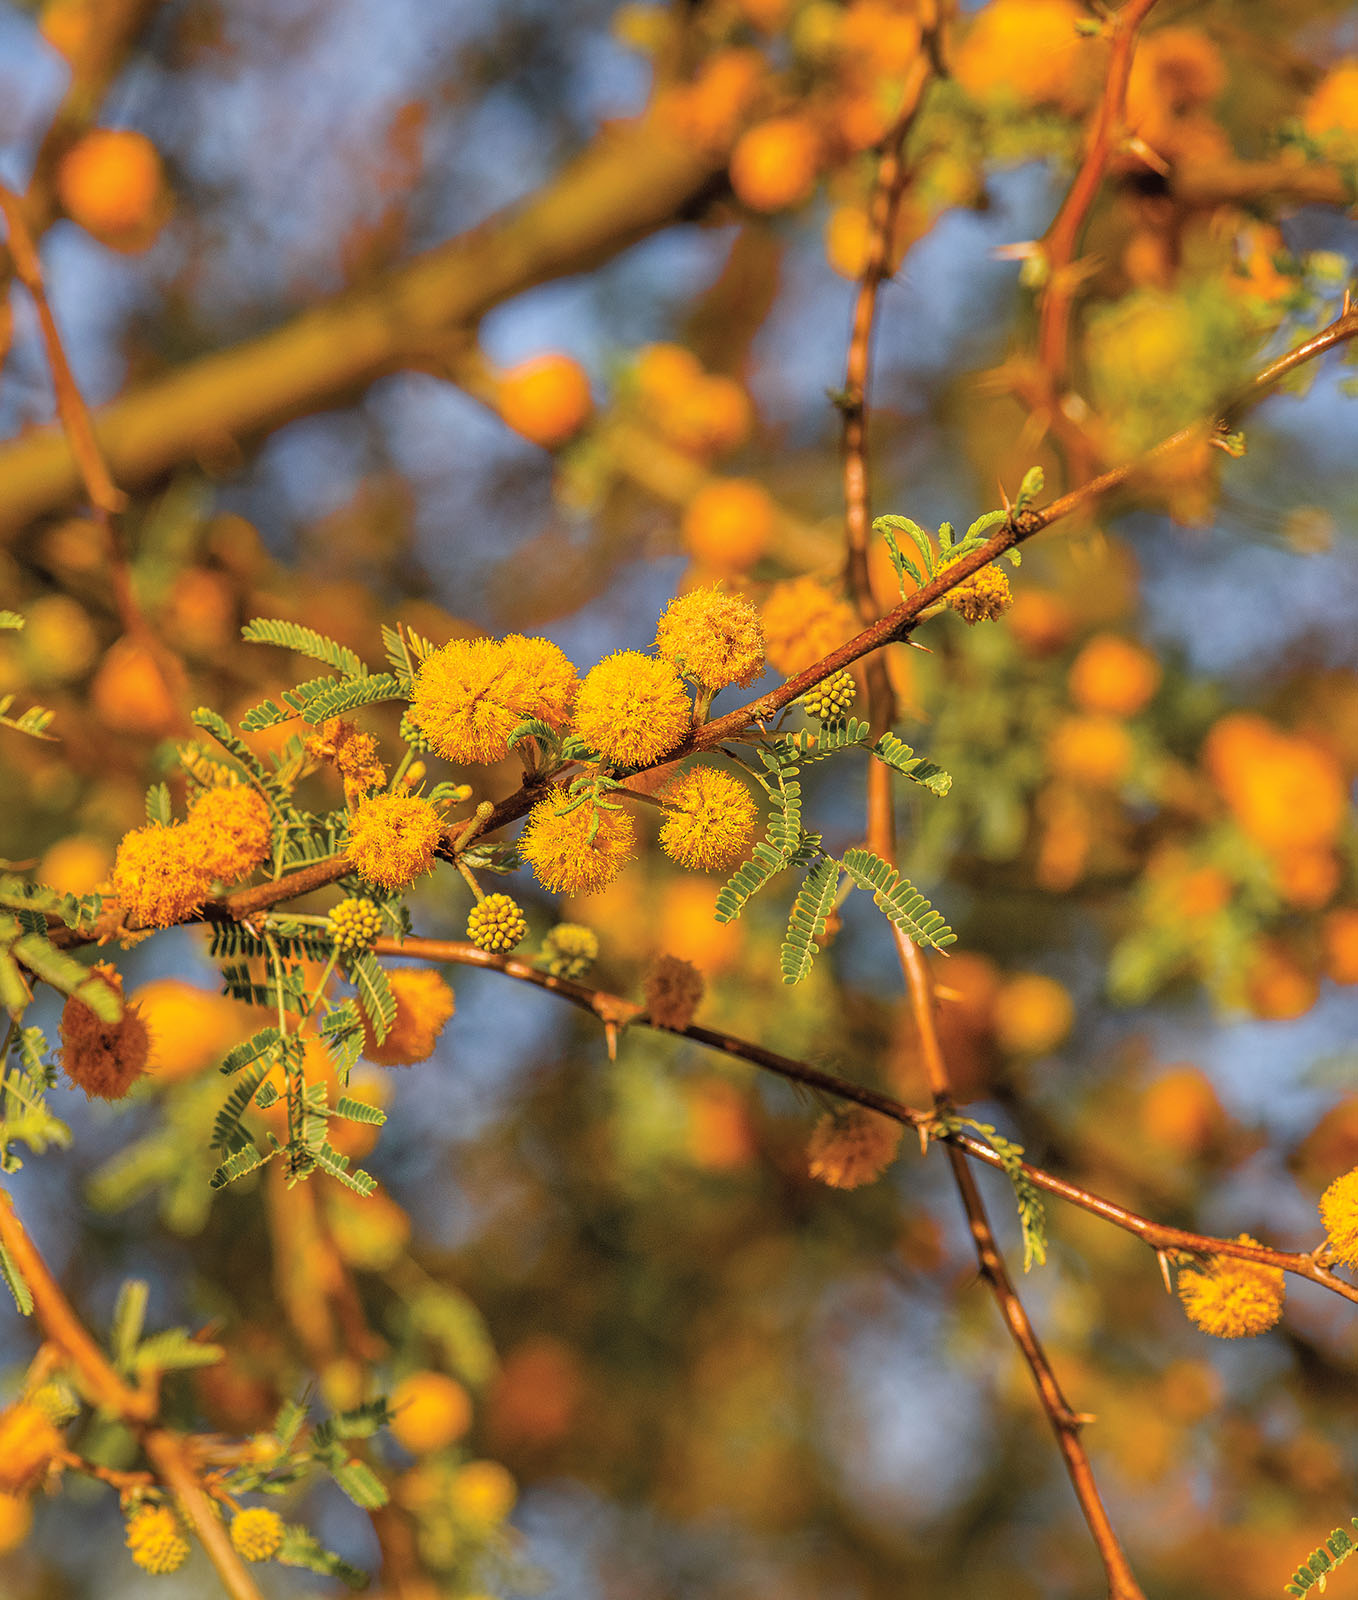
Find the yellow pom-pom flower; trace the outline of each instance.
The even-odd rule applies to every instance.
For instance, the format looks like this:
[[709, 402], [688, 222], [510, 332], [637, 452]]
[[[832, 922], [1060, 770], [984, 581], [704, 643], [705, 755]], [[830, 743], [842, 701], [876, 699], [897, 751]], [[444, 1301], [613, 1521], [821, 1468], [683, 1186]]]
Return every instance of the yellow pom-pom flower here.
[[[150, 1052], [150, 1035], [138, 1006], [124, 1001], [121, 1016], [115, 1023], [104, 1023], [88, 1005], [74, 996], [67, 999], [61, 1017], [62, 1065], [72, 1084], [83, 1089], [88, 1097], [110, 1100], [120, 1099], [147, 1070]], [[92, 968], [90, 981], [101, 983], [121, 999], [123, 992], [121, 976], [111, 964], [98, 963]]]
[[548, 932], [544, 940], [540, 957], [541, 964], [554, 976], [577, 980], [584, 976], [598, 956], [599, 950], [598, 938], [592, 930], [580, 924], [560, 923]]
[[143, 1505], [129, 1519], [126, 1526], [126, 1543], [135, 1564], [152, 1575], [166, 1575], [177, 1571], [189, 1557], [190, 1549], [174, 1512], [166, 1505]]
[[814, 579], [804, 577], [776, 584], [765, 601], [761, 613], [769, 662], [776, 670], [790, 676], [811, 666], [859, 631], [859, 623], [851, 607], [844, 601], [833, 596]]
[[562, 795], [551, 794], [536, 802], [519, 841], [519, 849], [542, 885], [550, 891], [572, 894], [593, 894], [603, 889], [617, 877], [636, 847], [636, 830], [632, 817], [626, 812], [593, 807], [589, 800], [567, 811], [560, 810], [567, 803]]
[[853, 1189], [878, 1179], [896, 1156], [903, 1133], [902, 1126], [866, 1108], [852, 1107], [846, 1110], [826, 1113], [815, 1126], [808, 1145], [809, 1173], [833, 1188]]
[[424, 1370], [410, 1374], [395, 1387], [389, 1402], [392, 1417], [390, 1428], [393, 1435], [404, 1448], [416, 1455], [433, 1454], [465, 1435], [472, 1422], [472, 1402], [466, 1389], [455, 1380], [441, 1373]]
[[507, 704], [502, 680], [505, 664], [504, 651], [498, 642], [489, 639], [453, 640], [425, 658], [415, 676], [409, 717], [437, 753], [454, 762], [484, 764], [502, 760], [508, 753], [508, 737], [522, 717]]
[[660, 846], [677, 863], [694, 870], [722, 870], [740, 860], [758, 819], [758, 809], [746, 786], [729, 774], [713, 767], [697, 767], [680, 777], [663, 795], [669, 809], [660, 831]]
[[210, 896], [213, 876], [202, 863], [199, 836], [181, 823], [168, 827], [153, 825], [130, 831], [118, 845], [112, 876], [113, 887], [127, 926], [166, 927], [185, 920]]
[[991, 563], [964, 580], [947, 594], [946, 603], [970, 625], [983, 621], [996, 620], [1012, 605], [1013, 597], [1007, 576], [995, 565]]
[[432, 1053], [440, 1033], [455, 1011], [455, 998], [452, 990], [440, 975], [431, 968], [390, 971], [387, 976], [396, 1004], [396, 1017], [380, 1045], [365, 1025], [365, 1058], [380, 1065], [409, 1066], [426, 1061]]
[[822, 722], [837, 721], [854, 703], [857, 693], [857, 686], [853, 674], [847, 669], [840, 669], [802, 696], [802, 702], [809, 714]]
[[242, 1510], [233, 1517], [229, 1531], [232, 1544], [243, 1558], [252, 1562], [263, 1562], [272, 1559], [282, 1545], [285, 1529], [282, 1519], [272, 1510], [262, 1507], [251, 1507]]
[[379, 904], [365, 898], [348, 897], [331, 908], [327, 919], [334, 944], [343, 951], [369, 948], [382, 931], [383, 915]]
[[268, 802], [252, 787], [241, 785], [217, 787], [204, 791], [191, 805], [186, 827], [194, 835], [204, 869], [214, 878], [226, 884], [237, 883], [255, 871], [269, 856], [272, 844], [272, 820]]
[[[1191, 1321], [1204, 1332], [1220, 1338], [1252, 1337], [1271, 1329], [1281, 1316], [1285, 1295], [1285, 1276], [1281, 1269], [1229, 1256], [1217, 1255], [1179, 1277], [1178, 1294]], [[1240, 1243], [1257, 1244], [1249, 1235], [1240, 1234]]]
[[443, 828], [437, 809], [420, 797], [383, 794], [361, 801], [350, 822], [349, 856], [362, 878], [389, 890], [407, 887], [418, 877], [433, 869], [435, 851]]
[[0, 1412], [0, 1492], [11, 1494], [26, 1492], [45, 1475], [55, 1455], [63, 1446], [62, 1437], [48, 1416], [40, 1407], [28, 1402], [20, 1402]]
[[1330, 1248], [1338, 1260], [1349, 1266], [1358, 1265], [1358, 1167], [1333, 1181], [1320, 1200], [1320, 1211]]
[[468, 1522], [483, 1526], [492, 1526], [504, 1520], [512, 1510], [517, 1494], [515, 1482], [508, 1470], [498, 1462], [487, 1460], [473, 1460], [457, 1471], [449, 1487], [448, 1504], [454, 1515]]
[[672, 662], [624, 650], [604, 659], [586, 675], [578, 696], [574, 723], [577, 734], [607, 761], [627, 766], [639, 766], [655, 761], [672, 751], [690, 731], [692, 706]]
[[765, 664], [764, 636], [758, 613], [744, 597], [726, 594], [715, 587], [695, 590], [672, 601], [660, 620], [655, 641], [658, 654], [708, 690], [715, 691], [733, 684], [748, 686], [762, 674]]
[[504, 702], [519, 720], [536, 718], [559, 730], [569, 724], [580, 684], [575, 668], [558, 646], [544, 638], [510, 634], [501, 644], [502, 663], [500, 689]]
[[527, 934], [528, 925], [521, 909], [513, 898], [503, 893], [488, 895], [470, 911], [467, 926], [467, 935], [471, 942], [480, 949], [490, 952], [506, 952], [516, 947]]

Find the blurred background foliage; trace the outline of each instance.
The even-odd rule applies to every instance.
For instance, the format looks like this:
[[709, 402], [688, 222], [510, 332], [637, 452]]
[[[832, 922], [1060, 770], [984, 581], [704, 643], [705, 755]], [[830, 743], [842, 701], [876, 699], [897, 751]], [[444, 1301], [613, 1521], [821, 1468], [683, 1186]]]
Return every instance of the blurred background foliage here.
[[[101, 539], [52, 440], [52, 392], [30, 302], [11, 295], [0, 406], [0, 599], [28, 624], [0, 637], [0, 693], [53, 708], [55, 743], [0, 743], [0, 855], [76, 895], [99, 886], [194, 704], [240, 712], [305, 675], [294, 658], [238, 640], [251, 616], [295, 617], [376, 660], [384, 621], [444, 638], [515, 629], [549, 634], [584, 669], [613, 648], [647, 648], [667, 597], [714, 578], [768, 603], [775, 682], [854, 630], [847, 611], [808, 655], [804, 576], [836, 589], [841, 561], [838, 388], [874, 159], [921, 38], [910, 0], [422, 4], [417, 0], [53, 0], [0, 13], [2, 176], [26, 196], [77, 378], [108, 421], [136, 592], [177, 672], [122, 632]], [[307, 1389], [341, 1408], [413, 1380], [429, 1430], [374, 1445], [414, 1550], [374, 1579], [381, 1594], [678, 1597], [1074, 1596], [1095, 1593], [1098, 1567], [1027, 1379], [983, 1289], [941, 1157], [903, 1154], [880, 1183], [845, 1195], [808, 1177], [805, 1139], [821, 1107], [683, 1042], [626, 1032], [611, 1063], [596, 1023], [494, 973], [451, 973], [458, 1007], [429, 1062], [363, 1079], [391, 1118], [364, 1160], [383, 1187], [367, 1202], [324, 1184], [206, 1190], [219, 1057], [253, 1025], [220, 995], [199, 934], [176, 929], [118, 958], [158, 1042], [158, 1071], [125, 1105], [53, 1095], [76, 1137], [14, 1176], [12, 1193], [81, 1309], [102, 1328], [124, 1276], [148, 1278], [156, 1323], [210, 1324], [229, 1357], [169, 1391], [181, 1423], [252, 1435]], [[940, 972], [946, 1049], [961, 1098], [1047, 1166], [1160, 1221], [1308, 1249], [1321, 1188], [1358, 1162], [1358, 842], [1351, 797], [1358, 762], [1354, 422], [1343, 361], [1331, 361], [1247, 420], [1244, 459], [1204, 449], [1028, 547], [1008, 618], [971, 631], [949, 615], [888, 652], [904, 737], [955, 775], [949, 798], [901, 797], [901, 864], [961, 934]], [[871, 387], [874, 509], [966, 524], [1040, 462], [1052, 492], [1145, 449], [1332, 315], [1350, 275], [1358, 149], [1358, 16], [1333, 0], [1162, 0], [1134, 60], [1127, 123], [1081, 249], [1065, 371], [1034, 357], [1043, 259], [1030, 249], [1059, 204], [1103, 84], [1107, 51], [1075, 0], [994, 0], [955, 19], [952, 80], [933, 87], [915, 129]], [[1086, 1430], [1113, 1514], [1149, 1591], [1163, 1598], [1276, 1594], [1306, 1549], [1358, 1511], [1352, 1308], [1301, 1284], [1276, 1332], [1250, 1344], [1213, 1341], [1190, 1327], [1144, 1246], [1074, 1209], [1051, 1207], [1051, 1259], [1020, 1285]], [[928, 1094], [886, 927], [858, 895], [808, 983], [785, 990], [776, 958], [785, 909], [775, 889], [735, 925], [712, 922], [715, 888], [652, 851], [606, 892], [562, 907], [523, 884], [535, 942], [563, 915], [598, 933], [597, 982], [632, 997], [657, 953], [687, 957], [708, 981], [700, 1019], [924, 1104]], [[144, 1594], [108, 1493], [72, 1490], [1, 1527], [0, 1588], [15, 1600]], [[806, 771], [807, 813], [836, 853], [862, 839], [861, 770], [846, 761]], [[382, 1567], [369, 1519], [327, 1489], [294, 1508], [346, 1559]], [[411, 897], [418, 932], [459, 937], [467, 896], [444, 874]], [[471, 234], [501, 207], [573, 181], [564, 214]], [[629, 226], [613, 162], [655, 183], [655, 216]], [[159, 1592], [206, 1597], [216, 1583], [199, 1556]], [[0, 1309], [0, 1346], [19, 1374], [32, 1334]], [[330, 1590], [272, 1567], [259, 1576], [269, 1597]], [[1007, 1189], [983, 1173], [1008, 1249], [1018, 1241]], [[432, 326], [411, 308], [423, 293], [467, 312]], [[510, 766], [474, 774], [480, 796], [513, 788]], [[883, 610], [895, 583], [882, 550], [872, 576]], [[361, 719], [391, 745], [396, 714]]]

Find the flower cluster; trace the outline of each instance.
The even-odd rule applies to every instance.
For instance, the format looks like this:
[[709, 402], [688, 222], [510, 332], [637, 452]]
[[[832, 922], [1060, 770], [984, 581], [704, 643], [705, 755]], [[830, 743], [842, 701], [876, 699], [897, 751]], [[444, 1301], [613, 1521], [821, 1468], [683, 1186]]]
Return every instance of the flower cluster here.
[[[1190, 1320], [1205, 1333], [1222, 1338], [1252, 1337], [1271, 1329], [1281, 1316], [1285, 1295], [1285, 1275], [1281, 1269], [1229, 1256], [1217, 1255], [1179, 1276], [1178, 1293]], [[1240, 1243], [1257, 1244], [1249, 1235], [1240, 1234]]]
[[854, 612], [846, 601], [836, 598], [814, 579], [805, 577], [775, 584], [761, 610], [769, 663], [779, 671], [790, 676], [809, 667], [853, 636], [860, 626]]
[[0, 1492], [14, 1494], [28, 1491], [45, 1475], [54, 1457], [63, 1445], [62, 1437], [46, 1413], [30, 1401], [22, 1401], [0, 1412]]
[[[114, 1023], [104, 1023], [89, 1006], [73, 995], [66, 1001], [59, 1024], [63, 1068], [72, 1084], [83, 1089], [88, 1097], [113, 1100], [122, 1098], [148, 1067], [151, 1042], [146, 1023], [136, 1005], [123, 1000], [121, 1017]], [[121, 975], [111, 964], [96, 963], [87, 982], [101, 983], [122, 1001], [123, 988]]]
[[383, 925], [383, 916], [380, 906], [371, 900], [355, 897], [348, 897], [330, 908], [327, 919], [335, 945], [342, 950], [355, 950], [369, 948], [379, 935]]
[[1334, 1180], [1326, 1190], [1320, 1201], [1320, 1211], [1329, 1246], [1338, 1260], [1349, 1266], [1358, 1266], [1358, 1167]]
[[424, 968], [389, 972], [388, 979], [396, 1004], [396, 1016], [381, 1044], [365, 1027], [364, 1057], [380, 1065], [408, 1066], [423, 1062], [431, 1056], [440, 1032], [455, 1010], [454, 992], [435, 970]]
[[857, 693], [857, 686], [852, 672], [845, 668], [829, 676], [802, 696], [802, 703], [810, 715], [823, 722], [836, 721], [854, 704]]
[[262, 1507], [250, 1507], [242, 1510], [233, 1517], [229, 1531], [231, 1543], [243, 1558], [252, 1562], [263, 1562], [272, 1559], [282, 1545], [285, 1529], [282, 1519], [272, 1510]]
[[757, 821], [758, 811], [747, 787], [732, 775], [713, 767], [698, 767], [684, 774], [665, 791], [664, 799], [669, 809], [660, 831], [660, 842], [664, 852], [681, 865], [694, 870], [720, 870], [728, 868], [741, 858]]
[[384, 794], [362, 800], [351, 818], [348, 853], [360, 875], [369, 882], [388, 889], [404, 889], [433, 867], [435, 852], [442, 833], [442, 822], [436, 807], [421, 797]]
[[471, 909], [467, 925], [467, 936], [476, 947], [487, 952], [506, 952], [515, 948], [527, 934], [528, 926], [522, 911], [515, 900], [507, 894], [498, 893], [487, 896]]
[[1012, 605], [1013, 597], [1007, 576], [996, 565], [992, 564], [982, 568], [964, 580], [947, 594], [946, 603], [970, 625], [983, 621], [996, 620]]
[[174, 1512], [168, 1506], [159, 1504], [144, 1504], [127, 1520], [125, 1541], [135, 1564], [152, 1575], [165, 1575], [177, 1571], [189, 1557], [190, 1549]]
[[452, 761], [482, 765], [506, 758], [509, 736], [522, 721], [535, 718], [559, 730], [567, 725], [579, 685], [573, 664], [547, 639], [512, 635], [500, 642], [491, 639], [453, 640], [425, 658], [415, 676], [409, 716], [434, 751]]
[[853, 1189], [874, 1181], [881, 1176], [897, 1154], [903, 1134], [903, 1126], [860, 1106], [826, 1113], [813, 1130], [808, 1146], [809, 1173], [833, 1188]]

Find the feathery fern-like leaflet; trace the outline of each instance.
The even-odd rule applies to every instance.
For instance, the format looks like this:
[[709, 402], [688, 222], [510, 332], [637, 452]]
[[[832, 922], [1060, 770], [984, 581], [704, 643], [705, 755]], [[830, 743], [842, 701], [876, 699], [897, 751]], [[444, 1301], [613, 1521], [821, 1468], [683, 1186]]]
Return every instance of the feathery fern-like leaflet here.
[[815, 941], [822, 933], [825, 921], [834, 904], [840, 880], [840, 865], [834, 858], [824, 854], [816, 861], [799, 889], [790, 914], [787, 933], [780, 952], [780, 963], [784, 982], [789, 985], [801, 982], [808, 974], [820, 947]]
[[872, 851], [860, 848], [845, 852], [841, 865], [858, 887], [871, 891], [878, 908], [916, 944], [941, 949], [955, 941], [956, 936], [926, 898], [894, 868]]
[[312, 629], [283, 619], [255, 618], [242, 627], [242, 637], [245, 641], [270, 644], [293, 651], [329, 666], [345, 678], [360, 678], [369, 675], [369, 668], [354, 651]]

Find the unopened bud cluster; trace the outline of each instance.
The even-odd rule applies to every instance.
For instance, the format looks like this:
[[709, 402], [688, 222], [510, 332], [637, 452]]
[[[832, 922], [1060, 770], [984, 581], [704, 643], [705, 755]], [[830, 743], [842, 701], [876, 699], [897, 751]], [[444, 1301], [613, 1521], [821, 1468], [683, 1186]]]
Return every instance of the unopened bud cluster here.
[[467, 922], [467, 936], [475, 946], [488, 952], [507, 952], [516, 947], [527, 934], [528, 926], [522, 911], [515, 900], [506, 894], [498, 893], [487, 896], [472, 909]]

